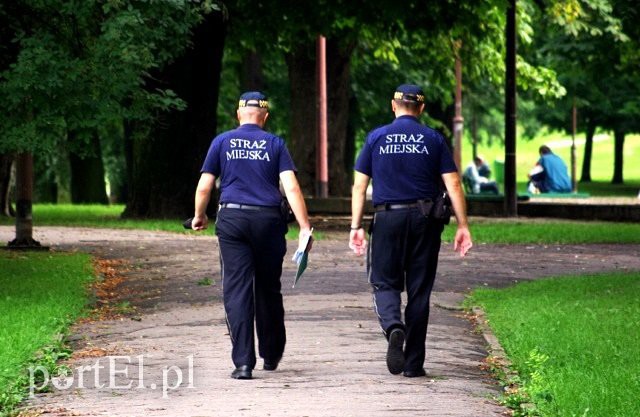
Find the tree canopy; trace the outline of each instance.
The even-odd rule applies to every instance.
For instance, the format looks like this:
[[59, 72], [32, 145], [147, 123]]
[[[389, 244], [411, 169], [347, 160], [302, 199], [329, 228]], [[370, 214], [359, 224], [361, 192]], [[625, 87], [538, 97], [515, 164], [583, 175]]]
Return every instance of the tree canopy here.
[[[390, 119], [389, 100], [394, 87], [406, 81], [422, 85], [428, 98], [425, 120], [449, 136], [453, 111], [454, 63], [457, 56], [462, 60], [466, 125], [479, 133], [475, 137], [499, 140], [502, 136], [502, 87], [504, 83], [505, 24], [506, 0], [432, 2], [375, 0], [369, 1], [322, 0], [315, 2], [246, 0], [204, 1], [170, 0], [140, 1], [129, 0], [20, 0], [0, 5], [0, 153], [37, 152], [36, 165], [48, 170], [60, 170], [68, 151], [73, 170], [75, 157], [104, 159], [111, 184], [126, 182], [133, 191], [127, 198], [133, 215], [169, 215], [183, 210], [192, 203], [187, 200], [166, 212], [170, 199], [186, 199], [189, 191], [177, 193], [182, 183], [196, 181], [198, 155], [203, 152], [206, 135], [234, 126], [236, 97], [244, 89], [262, 88], [273, 98], [270, 128], [288, 140], [306, 190], [312, 189], [315, 166], [315, 40], [319, 34], [327, 37], [331, 157], [330, 176], [334, 195], [348, 194], [354, 153], [368, 130]], [[625, 133], [638, 131], [639, 98], [638, 6], [631, 0], [521, 0], [517, 3], [518, 57], [518, 86], [522, 99], [524, 135], [533, 135], [541, 122], [554, 128], [569, 128], [569, 109], [576, 101], [584, 130], [588, 130], [588, 120], [602, 128], [620, 131], [620, 151]], [[184, 176], [162, 177], [170, 165], [189, 173]], [[154, 168], [146, 155], [156, 149], [161, 160]], [[225, 55], [220, 68], [213, 61], [223, 46]], [[170, 163], [178, 156], [189, 159], [184, 166]], [[207, 99], [194, 96], [200, 87], [206, 89]], [[151, 191], [151, 183], [174, 184]], [[219, 102], [216, 109], [202, 109]]]

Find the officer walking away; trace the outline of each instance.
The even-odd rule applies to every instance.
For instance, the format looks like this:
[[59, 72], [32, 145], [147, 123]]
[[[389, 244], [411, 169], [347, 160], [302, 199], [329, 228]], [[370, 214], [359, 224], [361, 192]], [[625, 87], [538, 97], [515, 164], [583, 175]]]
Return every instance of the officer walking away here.
[[[370, 231], [371, 244], [368, 249], [368, 279], [373, 288], [374, 308], [388, 343], [386, 362], [390, 373], [413, 377], [424, 376], [425, 345], [429, 312], [429, 300], [435, 277], [444, 222], [433, 217], [432, 205], [445, 186], [450, 196], [451, 204], [458, 224], [453, 247], [463, 257], [473, 245], [467, 223], [465, 200], [456, 166], [444, 139], [438, 132], [420, 123], [418, 118], [424, 109], [424, 93], [418, 86], [405, 84], [396, 89], [391, 105], [396, 120], [370, 132], [356, 163], [352, 200], [352, 218], [349, 246], [357, 255], [362, 255], [367, 247], [362, 221], [366, 190], [371, 178], [373, 182], [373, 200], [375, 211]], [[401, 310], [401, 294], [406, 289], [407, 301], [403, 321]]]
[[232, 358], [235, 368], [230, 377], [237, 379], [251, 379], [256, 362], [254, 335], [254, 319], [259, 354], [264, 360], [263, 370], [276, 370], [282, 357], [286, 341], [283, 300], [280, 281], [286, 246], [287, 219], [281, 208], [282, 196], [278, 186], [281, 180], [288, 201], [299, 225], [301, 241], [312, 233], [304, 200], [295, 175], [295, 166], [282, 138], [263, 130], [269, 114], [267, 97], [260, 92], [247, 92], [240, 96], [237, 113], [240, 127], [220, 134], [213, 140], [203, 165], [195, 197], [195, 215], [191, 224], [194, 231], [207, 228], [208, 219], [205, 213], [216, 178], [220, 178], [220, 202], [215, 231], [219, 241], [224, 305], [227, 323], [232, 343]]

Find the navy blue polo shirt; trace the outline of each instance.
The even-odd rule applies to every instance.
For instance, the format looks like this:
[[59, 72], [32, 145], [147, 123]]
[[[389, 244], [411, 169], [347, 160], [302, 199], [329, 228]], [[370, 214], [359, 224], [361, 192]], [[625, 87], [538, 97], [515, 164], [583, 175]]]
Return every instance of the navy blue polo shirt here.
[[221, 192], [220, 203], [235, 203], [266, 206], [279, 206], [283, 197], [279, 189], [279, 173], [290, 170], [295, 171], [295, 166], [283, 139], [265, 131], [255, 124], [243, 124], [237, 128], [220, 134], [213, 140], [201, 170], [202, 173], [210, 173], [221, 179], [220, 188]]
[[398, 117], [390, 124], [375, 129], [368, 134], [361, 152], [355, 164], [355, 170], [372, 178], [373, 186], [373, 205], [388, 203], [408, 203], [424, 198], [433, 198], [438, 194], [441, 174], [458, 171], [443, 136], [436, 131], [420, 123], [416, 117], [406, 115]]

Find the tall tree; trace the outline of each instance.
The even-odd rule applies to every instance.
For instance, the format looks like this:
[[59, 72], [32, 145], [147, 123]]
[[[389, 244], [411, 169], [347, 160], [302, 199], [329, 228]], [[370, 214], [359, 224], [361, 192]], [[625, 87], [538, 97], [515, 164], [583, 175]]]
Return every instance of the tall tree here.
[[634, 84], [633, 65], [625, 69], [621, 51], [628, 50], [633, 38], [629, 31], [636, 27], [637, 7], [625, 0], [607, 1], [569, 1], [562, 8], [560, 2], [553, 4], [546, 9], [544, 19], [538, 19], [542, 30], [538, 31], [527, 57], [534, 62], [543, 62], [556, 70], [560, 81], [567, 89], [567, 96], [556, 102], [545, 102], [538, 113], [539, 120], [547, 125], [567, 132], [571, 131], [571, 108], [575, 104], [578, 110], [578, 130], [586, 134], [586, 142], [581, 181], [591, 181], [590, 168], [594, 133], [597, 127], [619, 130], [614, 136], [614, 148], [618, 153], [614, 162], [614, 181], [622, 181], [622, 148], [625, 129], [631, 128], [629, 121], [634, 119], [632, 111], [627, 120], [622, 115], [627, 104], [637, 96]]
[[152, 91], [158, 88], [170, 88], [187, 104], [183, 111], [176, 110], [162, 115], [159, 122], [152, 125], [138, 125], [133, 138], [130, 194], [125, 216], [156, 216], [163, 217], [184, 216], [193, 210], [193, 197], [202, 160], [216, 131], [216, 112], [223, 50], [226, 28], [226, 13], [221, 8], [206, 15], [203, 21], [195, 28], [190, 47], [178, 58], [168, 66], [157, 72], [148, 81], [147, 88]]
[[[0, 74], [0, 92], [4, 100], [0, 103], [0, 152], [32, 151], [36, 154], [53, 153], [63, 147], [72, 149], [74, 155], [99, 158], [100, 150], [96, 140], [110, 134], [114, 127], [141, 121], [148, 124], [165, 110], [183, 106], [184, 102], [165, 86], [158, 85], [156, 89], [144, 89], [145, 80], [149, 73], [164, 66], [182, 52], [189, 43], [192, 28], [208, 14], [223, 13], [215, 1], [191, 2], [154, 2], [86, 0], [82, 2], [25, 0], [12, 7], [0, 8], [2, 19], [12, 22], [14, 30], [11, 44], [17, 48], [17, 53]], [[102, 184], [84, 188], [104, 190], [104, 176], [99, 173], [92, 178], [102, 177]], [[76, 168], [83, 164], [73, 163]]]

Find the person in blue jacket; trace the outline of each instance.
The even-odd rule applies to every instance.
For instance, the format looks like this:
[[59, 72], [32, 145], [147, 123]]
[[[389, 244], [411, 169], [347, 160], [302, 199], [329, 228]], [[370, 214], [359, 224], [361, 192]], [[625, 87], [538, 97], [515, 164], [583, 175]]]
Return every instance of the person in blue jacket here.
[[[424, 94], [420, 87], [406, 83], [397, 88], [391, 101], [391, 107], [396, 119], [391, 123], [373, 130], [368, 135], [356, 163], [352, 199], [352, 218], [349, 246], [358, 256], [365, 253], [367, 246], [362, 220], [367, 187], [371, 179], [373, 186], [373, 202], [375, 211], [370, 231], [367, 262], [368, 278], [373, 290], [374, 306], [382, 330], [388, 341], [386, 363], [390, 374], [402, 374], [406, 377], [424, 377], [425, 346], [429, 312], [430, 295], [434, 283], [444, 223], [433, 217], [430, 207], [446, 186], [457, 221], [457, 229], [454, 240], [454, 247], [463, 257], [472, 246], [471, 236], [468, 228], [464, 195], [458, 170], [442, 135], [419, 122], [418, 118], [424, 109]], [[402, 318], [401, 305], [401, 293], [407, 288], [407, 304]]]
[[282, 138], [263, 130], [268, 117], [268, 100], [264, 93], [253, 91], [242, 94], [239, 100], [237, 112], [240, 127], [220, 134], [213, 139], [202, 168], [195, 198], [195, 213], [192, 223], [193, 230], [204, 230], [208, 224], [206, 210], [216, 178], [220, 178], [220, 201], [216, 224], [216, 233], [219, 242], [224, 306], [232, 347], [232, 358], [235, 368], [230, 377], [237, 379], [251, 379], [256, 362], [254, 335], [254, 321], [258, 342], [259, 355], [264, 359], [263, 370], [276, 370], [282, 357], [286, 342], [283, 301], [280, 282], [283, 260], [286, 250], [287, 217], [281, 206], [283, 197], [279, 188], [280, 181], [300, 228], [299, 238], [302, 243], [312, 233], [305, 204], [295, 173], [296, 168]]
[[568, 193], [572, 191], [572, 185], [568, 173], [567, 167], [563, 160], [558, 155], [554, 154], [548, 146], [542, 145], [539, 149], [540, 158], [535, 166], [529, 174], [530, 181], [529, 184], [529, 191], [544, 193]]

